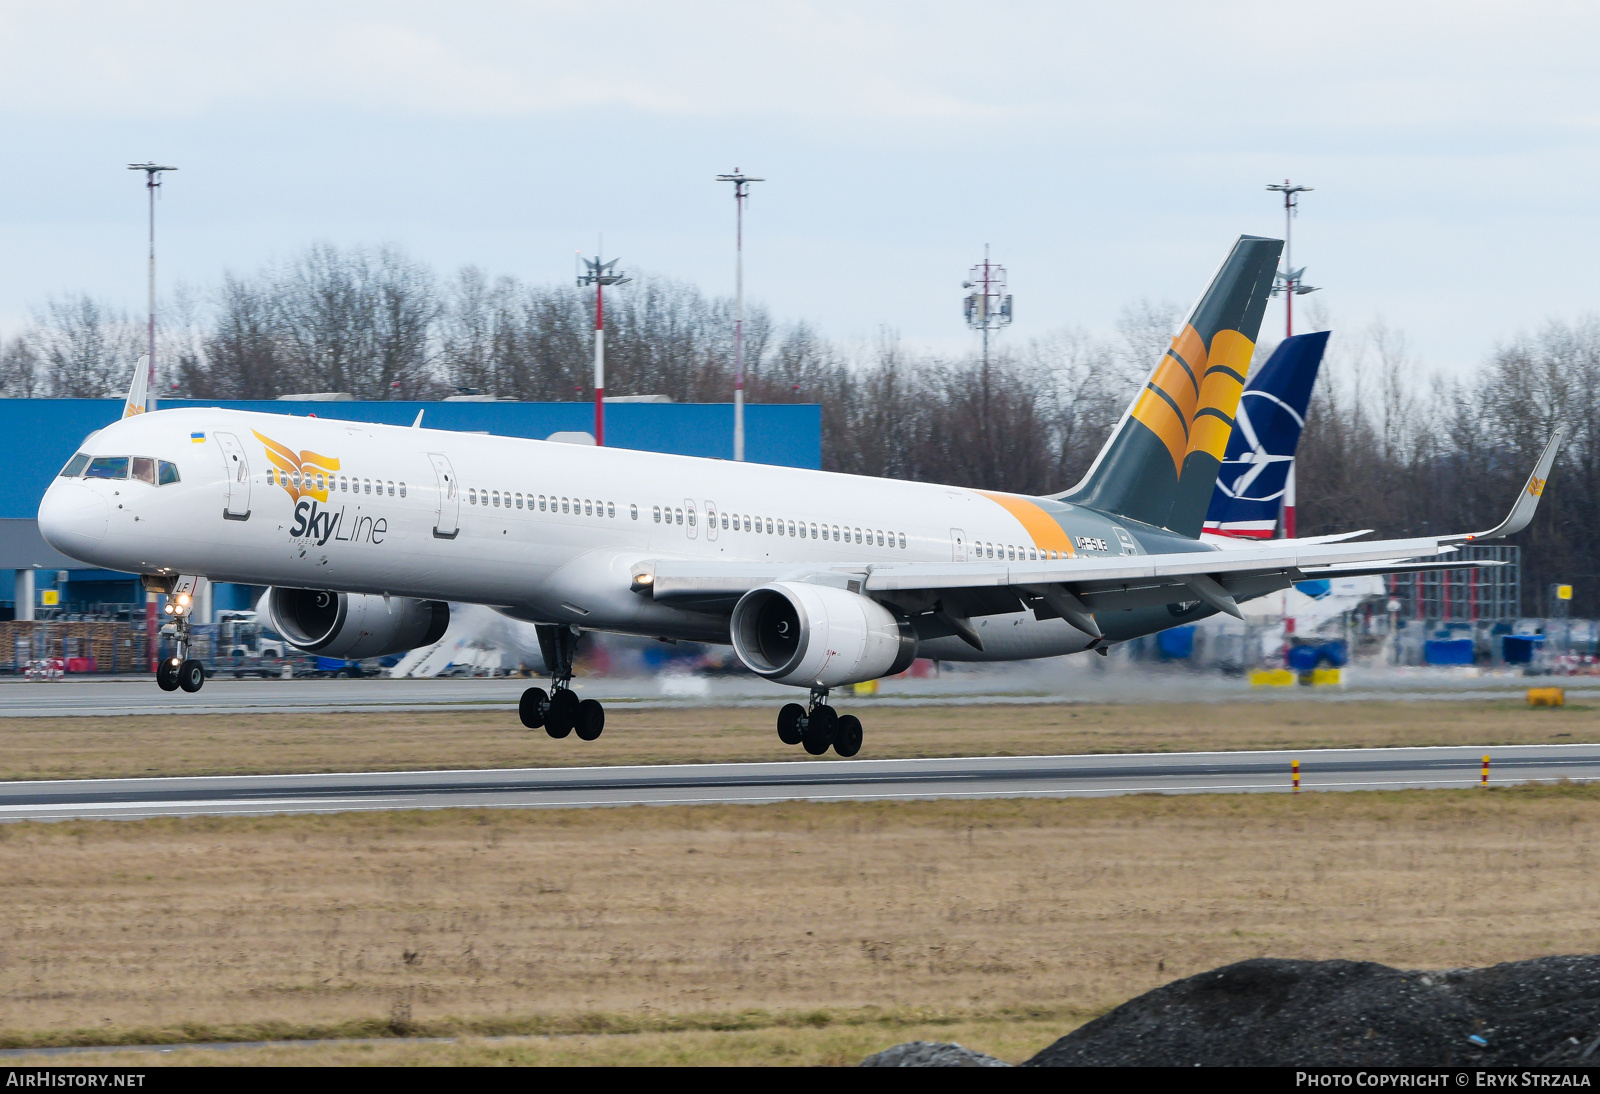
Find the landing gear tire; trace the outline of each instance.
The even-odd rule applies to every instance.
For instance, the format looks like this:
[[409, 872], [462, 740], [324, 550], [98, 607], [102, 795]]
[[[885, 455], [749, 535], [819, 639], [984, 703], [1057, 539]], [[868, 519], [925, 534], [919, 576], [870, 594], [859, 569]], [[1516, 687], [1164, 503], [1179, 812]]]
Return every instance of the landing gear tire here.
[[786, 745], [793, 746], [801, 743], [803, 734], [803, 723], [805, 716], [805, 708], [797, 703], [790, 703], [782, 707], [778, 715], [777, 724], [777, 731], [781, 742]]
[[548, 735], [558, 739], [567, 737], [578, 726], [581, 703], [576, 694], [569, 689], [563, 688], [558, 690], [551, 696], [546, 714], [544, 727]]
[[605, 725], [605, 712], [601, 703], [593, 699], [585, 699], [579, 703], [575, 728], [577, 736], [584, 741], [593, 741], [600, 737]]
[[808, 754], [815, 756], [824, 754], [833, 743], [839, 720], [831, 706], [819, 705], [812, 710], [806, 721], [801, 742], [804, 749]]
[[535, 729], [542, 727], [545, 723], [549, 698], [544, 689], [537, 687], [530, 687], [523, 692], [519, 702], [519, 715], [521, 722], [526, 728]]
[[189, 659], [182, 662], [177, 671], [178, 685], [186, 692], [192, 693], [197, 692], [202, 688], [205, 681], [205, 670], [203, 665], [199, 660]]
[[864, 733], [860, 720], [852, 715], [845, 715], [838, 719], [833, 739], [832, 746], [837, 755], [846, 758], [855, 756], [859, 751], [863, 742]]
[[179, 678], [180, 662], [170, 658], [165, 658], [160, 662], [156, 675], [156, 682], [161, 690], [170, 692], [178, 689], [180, 685]]

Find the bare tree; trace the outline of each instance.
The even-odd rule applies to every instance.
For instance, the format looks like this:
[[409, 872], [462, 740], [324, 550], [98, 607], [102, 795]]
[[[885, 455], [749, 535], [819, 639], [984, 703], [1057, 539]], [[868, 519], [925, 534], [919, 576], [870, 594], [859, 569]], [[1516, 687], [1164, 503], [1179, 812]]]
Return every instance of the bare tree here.
[[36, 317], [34, 330], [27, 336], [38, 353], [44, 372], [44, 387], [55, 397], [98, 398], [125, 391], [141, 349], [140, 326], [130, 323], [124, 314], [85, 294], [51, 299]]
[[20, 335], [0, 344], [0, 396], [11, 398], [30, 398], [40, 394], [40, 360], [27, 335]]

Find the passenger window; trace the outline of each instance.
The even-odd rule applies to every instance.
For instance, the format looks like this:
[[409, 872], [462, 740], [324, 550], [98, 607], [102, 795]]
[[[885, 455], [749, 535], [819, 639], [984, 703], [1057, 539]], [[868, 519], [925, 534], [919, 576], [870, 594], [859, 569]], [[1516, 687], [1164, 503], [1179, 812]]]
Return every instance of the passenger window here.
[[779, 536], [784, 535], [784, 523], [781, 519], [777, 521], [776, 531]]
[[630, 512], [630, 519], [637, 521], [638, 519], [638, 506], [635, 504], [630, 504], [629, 508]]
[[743, 531], [747, 532], [751, 531], [751, 517], [747, 515], [743, 517]]
[[520, 510], [523, 508], [523, 495], [519, 492], [514, 493], [515, 507]]
[[473, 505], [477, 505], [476, 488], [469, 488], [468, 497], [469, 504]]
[[657, 506], [653, 508], [654, 522], [660, 524], [661, 522], [661, 508]]
[[683, 525], [684, 521], [684, 514], [682, 509], [675, 509], [675, 523], [678, 525]]
[[368, 479], [363, 479], [363, 492], [370, 495], [372, 492], [372, 482]]
[[593, 504], [591, 500], [585, 499], [584, 504], [584, 515], [589, 516], [593, 515]]
[[884, 545], [884, 536], [882, 531], [879, 529], [876, 533], [876, 543], [879, 547]]
[[907, 548], [907, 537], [903, 533], [898, 536], [898, 547], [903, 550]]
[[406, 485], [402, 480], [399, 484], [399, 496], [402, 498], [406, 497]]
[[180, 482], [180, 477], [178, 469], [174, 463], [162, 460], [159, 464], [159, 476], [158, 485], [165, 485]]
[[611, 502], [606, 502], [606, 515], [608, 519], [615, 519], [615, 505]]
[[132, 462], [132, 478], [152, 485], [156, 483], [154, 459], [145, 457], [133, 457]]
[[570, 499], [567, 497], [562, 497], [561, 502], [561, 511], [565, 514], [570, 513]]
[[688, 526], [692, 528], [696, 526], [696, 511], [691, 507], [687, 512], [687, 520]]
[[540, 511], [544, 511], [546, 506], [546, 499], [544, 495], [538, 495], [538, 507]]
[[[389, 480], [387, 483], [387, 495], [391, 497], [395, 496], [395, 484], [393, 480]], [[319, 476], [319, 486], [321, 481], [321, 476]]]
[[90, 457], [83, 453], [79, 453], [74, 456], [60, 473], [60, 477], [76, 477], [81, 474], [90, 461]]
[[721, 517], [721, 527], [726, 531], [729, 527], [729, 515], [725, 513]]
[[500, 507], [500, 492], [496, 490], [491, 493], [493, 507]]

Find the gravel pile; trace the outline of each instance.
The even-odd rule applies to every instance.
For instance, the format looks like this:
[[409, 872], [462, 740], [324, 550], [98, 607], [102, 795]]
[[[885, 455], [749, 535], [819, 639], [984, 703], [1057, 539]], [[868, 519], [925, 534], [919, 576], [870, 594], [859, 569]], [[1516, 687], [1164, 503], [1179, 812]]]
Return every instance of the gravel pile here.
[[[1138, 997], [1065, 1036], [1029, 1060], [1022, 1066], [1247, 1066], [1420, 1065], [1455, 1066], [1600, 1065], [1600, 956], [1568, 956], [1441, 972], [1404, 971], [1369, 962], [1260, 959], [1242, 962], [1172, 983]], [[914, 1043], [927, 1047], [908, 1055], [929, 1061], [897, 1066], [941, 1066], [929, 1042]]]
[[859, 1066], [866, 1067], [1010, 1067], [1011, 1065], [994, 1057], [968, 1049], [956, 1043], [914, 1041], [901, 1044], [867, 1057]]

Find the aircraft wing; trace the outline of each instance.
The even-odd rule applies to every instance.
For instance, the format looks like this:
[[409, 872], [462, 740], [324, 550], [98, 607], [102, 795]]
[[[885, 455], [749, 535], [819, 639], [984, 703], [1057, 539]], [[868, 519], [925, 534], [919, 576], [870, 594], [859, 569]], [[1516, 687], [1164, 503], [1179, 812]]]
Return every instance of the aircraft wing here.
[[643, 562], [633, 568], [633, 589], [640, 594], [705, 610], [730, 610], [740, 596], [771, 581], [796, 580], [832, 584], [897, 603], [913, 615], [936, 615], [945, 630], [980, 645], [968, 618], [1031, 609], [1041, 617], [1059, 616], [1094, 637], [1103, 637], [1093, 615], [1195, 600], [1242, 619], [1238, 603], [1309, 579], [1494, 565], [1449, 560], [1461, 542], [1502, 537], [1521, 530], [1531, 520], [1563, 435], [1558, 428], [1505, 521], [1485, 533], [1357, 542], [1342, 541], [1336, 537], [1262, 542], [1221, 550], [1196, 544], [1196, 550], [1171, 553], [1077, 558], [1053, 561], [865, 562], [858, 566], [660, 559]]
[[1032, 562], [902, 563], [833, 566], [711, 562], [682, 559], [658, 559], [635, 567], [634, 589], [658, 599], [704, 610], [730, 609], [740, 595], [771, 582], [791, 580], [836, 584], [960, 620], [970, 617], [1032, 609], [1060, 615], [1098, 638], [1100, 632], [1091, 617], [1095, 612], [1124, 610], [1196, 599], [1235, 616], [1240, 615], [1237, 603], [1319, 576], [1343, 576], [1365, 563], [1384, 563], [1376, 572], [1400, 572], [1415, 568], [1438, 568], [1438, 562], [1420, 562], [1457, 551], [1438, 537], [1352, 544], [1267, 544], [1236, 549]]

